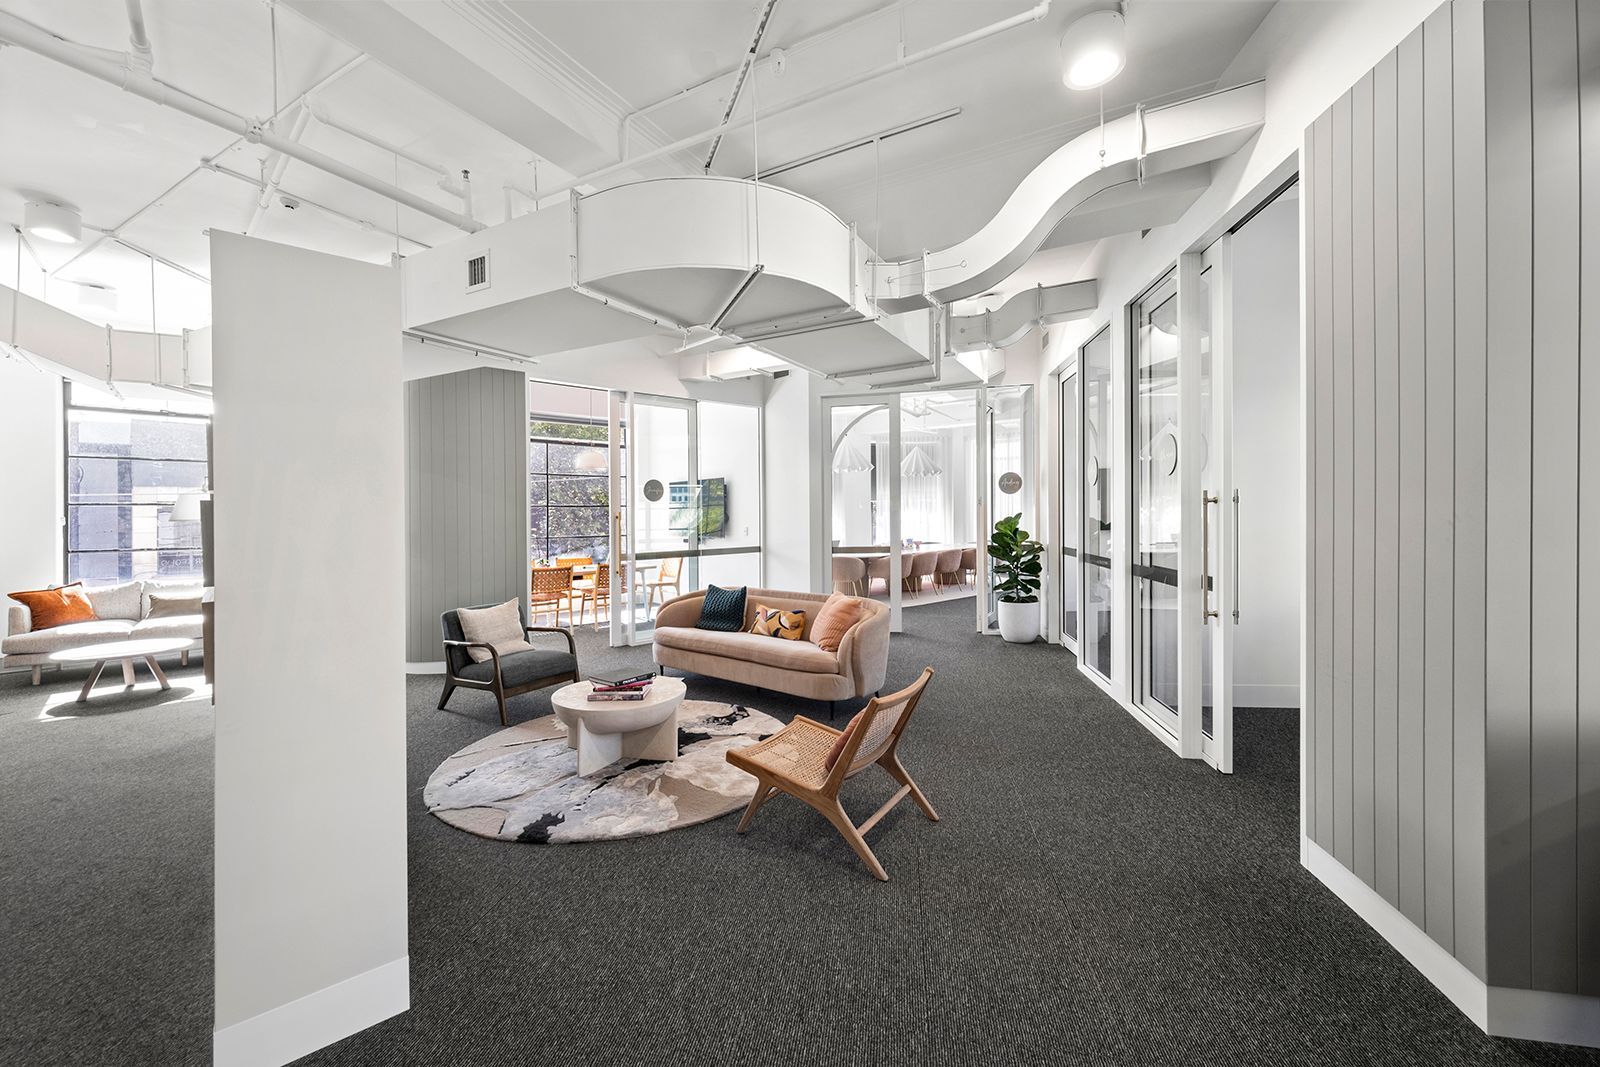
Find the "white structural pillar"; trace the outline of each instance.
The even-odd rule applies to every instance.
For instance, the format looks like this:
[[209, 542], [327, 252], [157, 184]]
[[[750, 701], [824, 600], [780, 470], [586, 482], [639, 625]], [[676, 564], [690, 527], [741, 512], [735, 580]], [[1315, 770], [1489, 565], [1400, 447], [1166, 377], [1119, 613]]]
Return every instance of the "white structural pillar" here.
[[213, 231], [211, 249], [216, 376], [214, 430], [216, 640], [215, 657], [215, 1063], [221, 1067], [277, 1067], [408, 1008], [404, 636], [406, 558], [399, 276], [396, 270]]

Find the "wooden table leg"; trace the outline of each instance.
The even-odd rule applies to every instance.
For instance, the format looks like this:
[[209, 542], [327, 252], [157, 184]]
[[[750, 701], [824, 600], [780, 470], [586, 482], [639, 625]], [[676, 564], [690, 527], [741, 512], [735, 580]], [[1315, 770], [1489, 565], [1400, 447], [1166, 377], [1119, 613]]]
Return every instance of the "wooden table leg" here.
[[77, 703], [86, 703], [93, 687], [103, 670], [106, 661], [102, 660], [94, 663], [89, 675], [77, 699]]
[[155, 678], [160, 684], [160, 688], [165, 691], [171, 688], [167, 678], [159, 666], [155, 655], [145, 656], [145, 661]]

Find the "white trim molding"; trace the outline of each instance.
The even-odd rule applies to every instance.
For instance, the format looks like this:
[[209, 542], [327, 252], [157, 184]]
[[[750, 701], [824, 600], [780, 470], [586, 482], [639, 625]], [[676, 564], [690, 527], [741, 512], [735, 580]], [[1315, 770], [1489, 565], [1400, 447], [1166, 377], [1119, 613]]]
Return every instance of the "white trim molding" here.
[[1366, 922], [1485, 1033], [1497, 1037], [1600, 1047], [1600, 998], [1533, 990], [1489, 986], [1427, 935], [1384, 898], [1309, 838], [1301, 835], [1301, 864]]
[[442, 675], [445, 671], [445, 664], [443, 660], [434, 662], [407, 662], [405, 668], [406, 674]]
[[409, 959], [408, 955], [217, 1031], [213, 1035], [213, 1067], [279, 1067], [409, 1009]]

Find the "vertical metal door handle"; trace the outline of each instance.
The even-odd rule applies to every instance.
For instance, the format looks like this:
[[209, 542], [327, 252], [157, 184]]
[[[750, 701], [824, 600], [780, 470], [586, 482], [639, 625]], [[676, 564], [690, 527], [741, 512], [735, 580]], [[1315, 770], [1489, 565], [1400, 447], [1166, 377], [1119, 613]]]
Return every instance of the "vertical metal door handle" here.
[[1210, 532], [1209, 507], [1219, 501], [1218, 496], [1202, 492], [1203, 505], [1202, 510], [1202, 573], [1201, 577], [1203, 597], [1203, 624], [1210, 619], [1219, 617], [1219, 612], [1211, 607], [1211, 576], [1209, 570], [1209, 554]]
[[1233, 532], [1233, 601], [1232, 616], [1236, 626], [1239, 622], [1240, 617], [1239, 604], [1240, 576], [1239, 563], [1239, 505], [1240, 495], [1236, 488], [1232, 495], [1235, 514]]

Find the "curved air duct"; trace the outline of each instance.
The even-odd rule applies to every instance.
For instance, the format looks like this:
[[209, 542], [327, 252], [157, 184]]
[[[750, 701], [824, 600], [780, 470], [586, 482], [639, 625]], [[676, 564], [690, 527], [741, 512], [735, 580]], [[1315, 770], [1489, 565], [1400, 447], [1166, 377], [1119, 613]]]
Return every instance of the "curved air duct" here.
[[904, 263], [877, 261], [853, 227], [808, 197], [768, 184], [710, 176], [646, 180], [571, 198], [569, 210], [546, 208], [404, 259], [406, 327], [534, 357], [650, 335], [678, 337], [685, 349], [754, 345], [818, 375], [867, 379], [868, 384], [937, 378], [945, 351], [1003, 342], [1017, 329], [1088, 313], [1095, 303], [1087, 288], [1052, 287], [1007, 304], [984, 328], [983, 340], [954, 335], [977, 327], [943, 312], [944, 303], [983, 292], [1021, 266], [1054, 231], [1075, 240], [1171, 221], [1149, 215], [1187, 205], [1209, 181], [1209, 164], [1239, 149], [1263, 123], [1264, 86], [1257, 82], [1109, 123], [1103, 165], [1098, 130], [1069, 142], [1028, 175], [989, 225], [956, 246]]
[[1031, 329], [1087, 316], [1098, 306], [1098, 284], [1094, 279], [1051, 286], [1040, 286], [1015, 294], [999, 308], [976, 315], [950, 315], [948, 327], [948, 348], [952, 353], [982, 348], [1003, 348], [1018, 342]]

